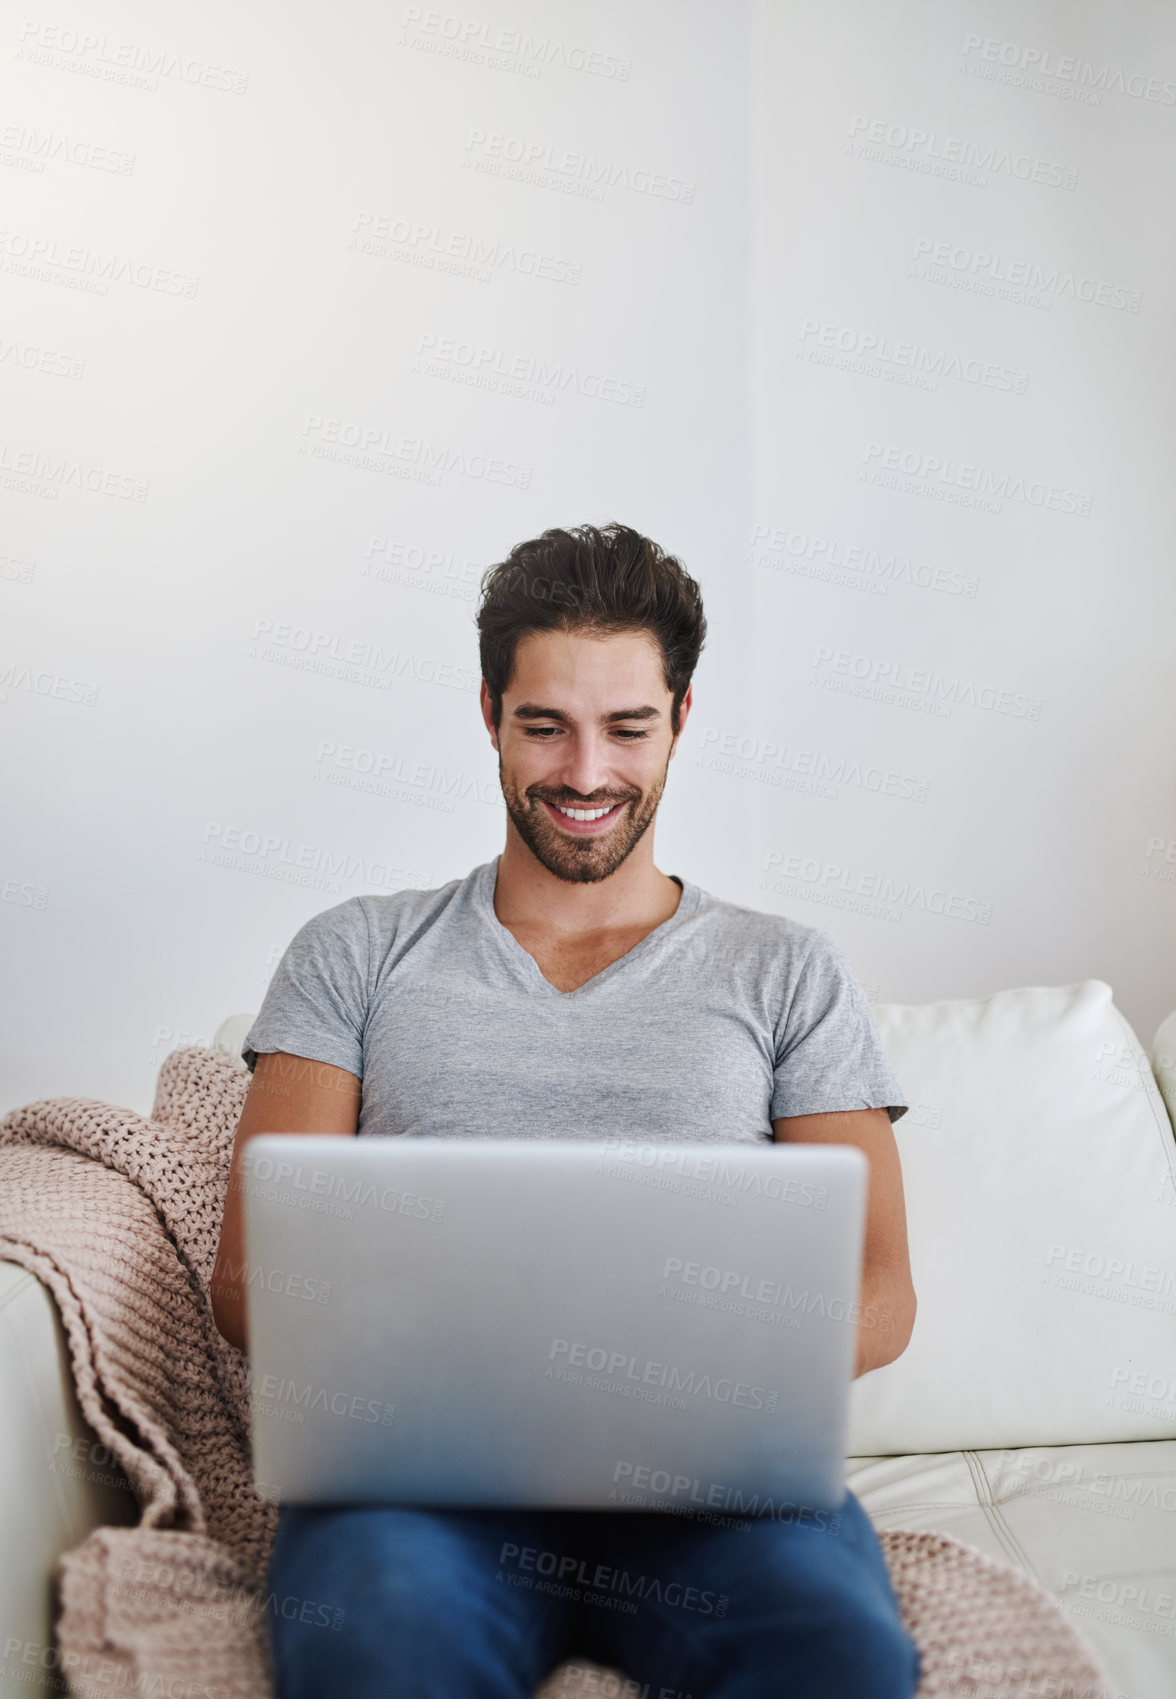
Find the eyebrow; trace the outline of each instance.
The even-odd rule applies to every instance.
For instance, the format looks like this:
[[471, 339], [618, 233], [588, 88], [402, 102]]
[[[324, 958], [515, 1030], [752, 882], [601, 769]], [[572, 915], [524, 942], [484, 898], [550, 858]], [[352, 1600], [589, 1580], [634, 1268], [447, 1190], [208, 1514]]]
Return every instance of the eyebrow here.
[[[662, 717], [660, 710], [650, 704], [628, 709], [615, 710], [600, 717], [600, 724], [609, 724], [625, 721], [648, 721]], [[511, 717], [522, 720], [552, 719], [565, 724], [571, 724], [571, 718], [560, 710], [531, 703], [522, 703], [514, 709]]]

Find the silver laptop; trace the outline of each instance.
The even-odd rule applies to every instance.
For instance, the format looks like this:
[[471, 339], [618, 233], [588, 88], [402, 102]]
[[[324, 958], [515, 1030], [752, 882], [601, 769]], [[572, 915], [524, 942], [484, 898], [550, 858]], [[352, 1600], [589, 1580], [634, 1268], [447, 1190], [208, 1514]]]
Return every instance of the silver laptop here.
[[849, 1397], [859, 1309], [867, 1162], [856, 1146], [551, 1141], [262, 1134], [242, 1152], [254, 1482], [272, 1502], [530, 1506], [663, 1510], [715, 1516], [829, 1513], [844, 1501]]

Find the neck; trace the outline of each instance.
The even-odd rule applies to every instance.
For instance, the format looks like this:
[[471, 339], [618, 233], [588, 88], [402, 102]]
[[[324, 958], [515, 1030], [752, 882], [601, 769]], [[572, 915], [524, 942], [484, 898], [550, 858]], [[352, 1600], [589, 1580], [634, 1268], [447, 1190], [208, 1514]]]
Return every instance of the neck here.
[[508, 822], [507, 842], [498, 860], [493, 902], [496, 916], [504, 926], [528, 925], [542, 928], [554, 934], [574, 935], [660, 924], [674, 913], [682, 894], [680, 886], [653, 865], [652, 831], [646, 833], [631, 854], [611, 875], [601, 881], [580, 883], [561, 880], [539, 862]]

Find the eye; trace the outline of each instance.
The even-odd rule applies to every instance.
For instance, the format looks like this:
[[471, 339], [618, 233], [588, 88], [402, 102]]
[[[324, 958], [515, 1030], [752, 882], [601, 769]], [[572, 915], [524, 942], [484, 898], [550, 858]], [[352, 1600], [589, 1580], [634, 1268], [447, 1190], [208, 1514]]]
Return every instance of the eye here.
[[[547, 741], [558, 732], [559, 728], [555, 727], [545, 727], [527, 726], [523, 728], [525, 737]], [[648, 739], [649, 733], [645, 730], [634, 730], [623, 728], [613, 728], [616, 735], [626, 741], [633, 740]]]

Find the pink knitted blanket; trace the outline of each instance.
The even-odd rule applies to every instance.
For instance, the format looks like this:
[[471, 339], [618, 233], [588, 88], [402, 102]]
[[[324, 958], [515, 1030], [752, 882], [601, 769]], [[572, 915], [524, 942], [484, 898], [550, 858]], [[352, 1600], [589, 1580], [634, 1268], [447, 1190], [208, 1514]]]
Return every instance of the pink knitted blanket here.
[[[151, 1118], [93, 1100], [63, 1097], [33, 1102], [0, 1119], [0, 1254], [41, 1278], [61, 1311], [81, 1412], [122, 1466], [140, 1507], [138, 1527], [99, 1527], [58, 1563], [58, 1659], [79, 1699], [109, 1699], [112, 1694], [208, 1694], [220, 1699], [268, 1699], [272, 1685], [266, 1567], [278, 1511], [255, 1491], [250, 1468], [248, 1361], [216, 1331], [208, 1298], [233, 1141], [250, 1076], [211, 1048], [189, 1047], [172, 1052], [161, 1067]], [[1055, 1693], [1074, 1699], [1110, 1699], [1114, 1686], [1089, 1646], [1037, 1583], [951, 1536], [894, 1530], [879, 1535], [905, 1623], [923, 1654], [918, 1699], [949, 1695], [988, 1699]], [[545, 1682], [541, 1699], [578, 1699], [631, 1690], [617, 1673], [566, 1663]]]

